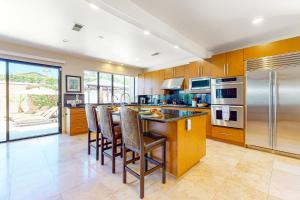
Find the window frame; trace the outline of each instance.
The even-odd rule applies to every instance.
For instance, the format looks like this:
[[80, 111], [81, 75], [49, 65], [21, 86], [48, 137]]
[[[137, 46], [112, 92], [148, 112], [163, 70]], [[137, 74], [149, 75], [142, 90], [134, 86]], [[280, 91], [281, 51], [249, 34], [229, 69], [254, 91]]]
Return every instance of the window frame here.
[[[137, 92], [136, 90], [137, 78], [136, 78], [137, 76], [126, 75], [122, 74], [117, 74], [100, 71], [86, 70], [84, 71], [89, 71], [96, 72], [97, 74], [97, 104], [102, 104], [104, 103], [100, 103], [100, 84], [100, 73], [103, 73], [111, 75], [111, 93], [111, 97], [110, 100], [112, 101], [108, 103], [113, 103], [114, 91], [114, 79], [116, 75], [123, 76], [123, 94], [125, 94], [125, 77], [129, 77], [133, 78], [134, 86], [133, 84], [134, 90], [133, 88], [134, 92], [133, 100], [135, 103], [137, 99], [136, 96]], [[84, 91], [85, 93], [85, 89], [84, 87]], [[90, 102], [86, 102], [84, 103], [88, 103]], [[83, 80], [85, 80], [84, 77]]]

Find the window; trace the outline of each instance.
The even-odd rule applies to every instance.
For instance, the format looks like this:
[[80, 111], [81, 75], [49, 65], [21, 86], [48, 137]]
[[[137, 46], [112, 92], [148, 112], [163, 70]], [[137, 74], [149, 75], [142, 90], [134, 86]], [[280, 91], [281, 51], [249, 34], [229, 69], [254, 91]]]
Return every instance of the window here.
[[99, 73], [100, 84], [99, 91], [99, 103], [109, 103], [111, 102], [112, 94], [112, 74], [106, 73]]
[[127, 76], [125, 76], [125, 102], [134, 102], [135, 98], [135, 77]]
[[122, 96], [124, 93], [124, 75], [114, 75], [113, 78], [114, 82], [113, 80], [113, 99], [114, 97], [113, 101], [116, 102], [123, 102], [124, 100], [123, 101], [123, 96]]
[[84, 89], [85, 99], [85, 103], [97, 103], [98, 101], [97, 95], [98, 95], [97, 89], [98, 85], [98, 72], [94, 71], [85, 71], [84, 74]]
[[91, 71], [84, 71], [84, 83], [85, 103], [111, 103], [113, 99], [113, 101], [118, 103], [121, 102], [134, 102], [137, 98], [135, 97], [137, 88], [137, 77], [132, 76], [116, 75], [108, 73], [99, 72]]

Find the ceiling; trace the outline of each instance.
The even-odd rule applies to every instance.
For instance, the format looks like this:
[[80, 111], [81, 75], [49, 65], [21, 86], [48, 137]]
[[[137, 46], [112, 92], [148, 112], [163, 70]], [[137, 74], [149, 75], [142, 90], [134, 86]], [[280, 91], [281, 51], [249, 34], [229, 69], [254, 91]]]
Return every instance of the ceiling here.
[[[0, 0], [0, 40], [15, 42], [26, 45], [94, 58], [106, 62], [110, 61], [127, 65], [153, 69], [163, 68], [187, 63], [196, 59], [209, 57], [213, 53], [226, 51], [284, 38], [300, 35], [300, 0], [294, 0], [200, 0], [161, 0], [87, 0], [33, 0]], [[84, 25], [83, 29], [78, 33], [71, 30], [75, 22]], [[263, 23], [254, 25], [250, 22], [257, 17], [263, 17]], [[96, 5], [99, 9], [91, 9], [89, 3]], [[146, 36], [143, 30], [149, 30], [151, 34]], [[156, 52], [160, 52], [159, 56], [150, 56]]]
[[[131, 0], [138, 6], [169, 25], [199, 45], [214, 53], [235, 49], [260, 43], [267, 42], [294, 36], [300, 35], [300, 0], [183, 0]], [[263, 23], [254, 25], [250, 22], [257, 17], [263, 17]]]
[[[43, 48], [63, 51], [72, 54], [84, 55], [90, 57], [132, 66], [158, 68], [187, 62], [192, 59], [195, 59], [195, 55], [181, 48], [175, 49], [173, 44], [153, 34], [148, 35], [144, 35], [144, 29], [128, 22], [122, 19], [101, 8], [97, 10], [93, 10], [85, 0], [28, 0], [24, 1], [20, 0], [0, 0], [0, 39]], [[75, 22], [84, 25], [80, 32], [71, 31]], [[157, 52], [161, 54], [157, 56], [150, 55]], [[101, 35], [104, 39], [99, 38]], [[66, 40], [69, 42], [62, 42]]]

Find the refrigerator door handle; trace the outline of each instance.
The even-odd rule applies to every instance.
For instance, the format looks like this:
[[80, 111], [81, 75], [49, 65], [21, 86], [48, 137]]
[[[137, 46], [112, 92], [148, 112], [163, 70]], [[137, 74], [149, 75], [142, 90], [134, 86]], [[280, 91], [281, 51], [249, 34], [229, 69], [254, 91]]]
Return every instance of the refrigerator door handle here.
[[277, 73], [275, 70], [274, 74], [273, 95], [273, 126], [272, 130], [273, 134], [273, 148], [275, 149], [277, 145], [277, 112], [278, 96], [278, 86]]
[[272, 135], [273, 131], [273, 98], [272, 100], [273, 94], [273, 74], [271, 71], [269, 74], [269, 93], [270, 91], [269, 100], [269, 114], [268, 112], [269, 116], [269, 146], [272, 147], [273, 147], [273, 133]]

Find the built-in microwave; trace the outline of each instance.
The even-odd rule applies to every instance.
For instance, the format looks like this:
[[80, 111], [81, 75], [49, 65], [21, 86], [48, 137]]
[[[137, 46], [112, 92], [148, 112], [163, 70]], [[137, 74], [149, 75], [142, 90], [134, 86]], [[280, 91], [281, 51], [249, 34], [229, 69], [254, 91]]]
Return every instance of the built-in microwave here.
[[227, 105], [244, 105], [244, 77], [227, 77], [225, 78], [220, 78], [212, 79], [212, 84], [211, 88], [212, 92], [211, 97], [212, 104]]
[[189, 89], [190, 93], [210, 93], [211, 91], [211, 78], [207, 77], [200, 77], [198, 78], [191, 78], [189, 81]]

